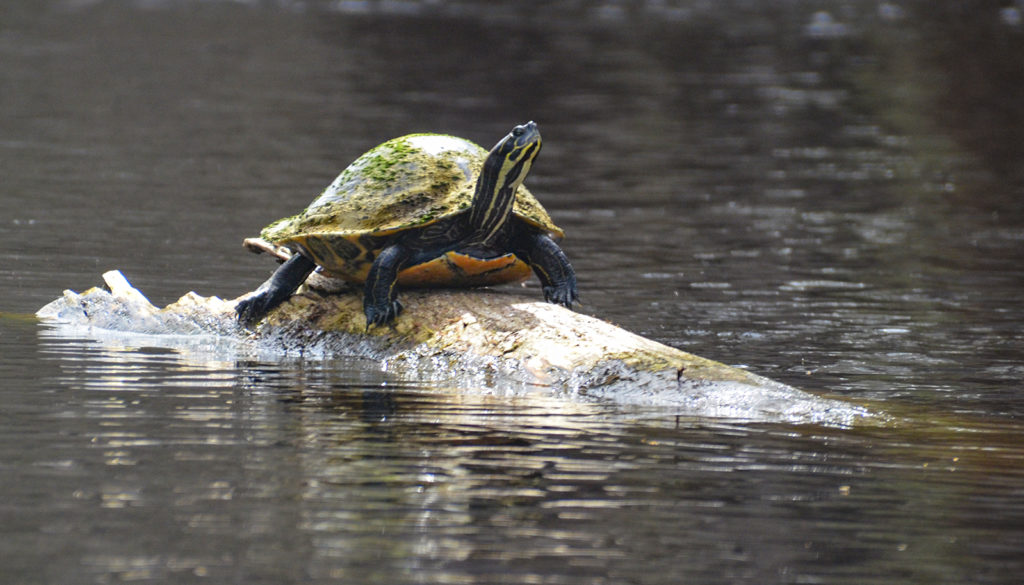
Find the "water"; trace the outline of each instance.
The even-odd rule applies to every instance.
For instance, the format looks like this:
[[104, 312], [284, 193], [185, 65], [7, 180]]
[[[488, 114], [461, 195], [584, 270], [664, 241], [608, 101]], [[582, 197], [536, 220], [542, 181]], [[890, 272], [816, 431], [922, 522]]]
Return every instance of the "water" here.
[[[536, 7], [514, 2], [112, 2], [8, 1], [0, 13], [0, 393], [1, 573], [7, 583], [994, 583], [1017, 583], [1024, 577], [1024, 407], [1020, 397], [1024, 269], [1022, 34], [1014, 9], [909, 3], [585, 3]], [[506, 395], [489, 386], [468, 390], [412, 380], [367, 361], [242, 358], [212, 342], [187, 352], [146, 337], [133, 342], [53, 330], [26, 317], [64, 290], [96, 286], [103, 271], [118, 267], [158, 305], [191, 290], [230, 297], [253, 288], [274, 266], [240, 249], [240, 240], [310, 201], [350, 160], [385, 139], [413, 131], [444, 131], [491, 145], [516, 122], [538, 121], [546, 146], [528, 182], [569, 236], [563, 245], [578, 271], [585, 312], [694, 353], [746, 367], [797, 387], [875, 404], [895, 416], [886, 428], [848, 429], [689, 418], [537, 393]]]

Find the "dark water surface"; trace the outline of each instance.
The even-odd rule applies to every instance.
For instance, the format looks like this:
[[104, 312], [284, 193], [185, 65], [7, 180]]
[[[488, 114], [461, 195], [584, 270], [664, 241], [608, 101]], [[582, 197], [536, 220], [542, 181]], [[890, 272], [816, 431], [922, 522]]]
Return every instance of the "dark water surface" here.
[[[13, 584], [144, 583], [587, 583], [1024, 583], [1024, 338], [1024, 33], [1019, 2], [731, 2], [264, 2], [7, 0], [0, 12], [0, 581]], [[352, 158], [389, 137], [422, 130], [462, 135], [489, 146], [518, 122], [537, 120], [546, 146], [527, 183], [569, 235], [564, 245], [580, 276], [583, 310], [663, 342], [816, 392], [872, 402], [899, 420], [884, 428], [849, 429], [690, 418], [530, 393], [507, 395], [487, 384], [472, 392], [412, 381], [363, 360], [242, 359], [211, 344], [183, 351], [151, 337], [131, 341], [57, 331], [28, 317], [64, 289], [85, 290], [116, 267], [161, 306], [189, 290], [232, 297], [258, 285], [274, 266], [238, 246], [267, 222], [303, 208]]]

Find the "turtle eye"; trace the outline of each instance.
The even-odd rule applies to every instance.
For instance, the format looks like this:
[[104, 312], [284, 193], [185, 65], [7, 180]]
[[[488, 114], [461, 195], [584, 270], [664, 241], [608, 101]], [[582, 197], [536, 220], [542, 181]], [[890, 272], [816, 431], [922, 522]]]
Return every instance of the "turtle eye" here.
[[522, 126], [517, 126], [512, 130], [511, 134], [515, 137], [519, 137], [523, 135], [525, 130]]

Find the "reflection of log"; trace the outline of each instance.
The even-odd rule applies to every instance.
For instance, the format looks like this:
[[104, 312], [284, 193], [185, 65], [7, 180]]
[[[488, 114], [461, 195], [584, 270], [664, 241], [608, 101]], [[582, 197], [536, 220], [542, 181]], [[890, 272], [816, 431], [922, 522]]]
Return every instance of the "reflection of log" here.
[[495, 380], [544, 386], [573, 395], [627, 404], [671, 406], [676, 413], [761, 419], [848, 424], [867, 414], [863, 409], [843, 402], [817, 397], [750, 373], [674, 349], [623, 330], [606, 322], [531, 298], [490, 290], [407, 290], [402, 293], [406, 310], [392, 326], [365, 329], [360, 293], [349, 289], [328, 293], [319, 290], [326, 282], [311, 282], [249, 332], [235, 324], [234, 302], [190, 293], [161, 310], [153, 306], [115, 270], [103, 275], [111, 292], [95, 288], [80, 294], [69, 292], [39, 311], [40, 318], [130, 332], [182, 334], [206, 333], [247, 340], [250, 345], [309, 355], [349, 355], [373, 358], [389, 369], [415, 372], [413, 378], [480, 387], [495, 386]]

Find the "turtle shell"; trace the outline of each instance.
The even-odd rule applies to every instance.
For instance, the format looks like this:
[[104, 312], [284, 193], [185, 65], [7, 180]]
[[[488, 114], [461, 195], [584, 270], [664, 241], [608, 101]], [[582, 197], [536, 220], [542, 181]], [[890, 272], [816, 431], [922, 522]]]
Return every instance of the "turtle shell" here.
[[[330, 275], [359, 283], [364, 281], [376, 255], [399, 232], [423, 227], [451, 218], [470, 209], [477, 177], [489, 152], [470, 140], [439, 134], [414, 134], [390, 140], [368, 151], [353, 162], [301, 214], [279, 220], [265, 228], [261, 235], [266, 241], [304, 252]], [[410, 286], [476, 286], [519, 281], [530, 277], [530, 267], [511, 254], [487, 259], [451, 252], [435, 260], [403, 270], [398, 276], [399, 284]], [[563, 235], [562, 229], [555, 226], [542, 206], [523, 185], [517, 191], [513, 215], [559, 240]]]

